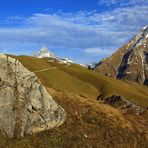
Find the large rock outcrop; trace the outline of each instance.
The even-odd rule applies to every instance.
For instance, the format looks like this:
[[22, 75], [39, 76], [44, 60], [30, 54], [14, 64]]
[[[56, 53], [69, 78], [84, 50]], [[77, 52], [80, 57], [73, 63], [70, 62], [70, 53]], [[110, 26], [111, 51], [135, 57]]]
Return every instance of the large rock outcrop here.
[[145, 108], [139, 106], [128, 100], [121, 96], [113, 95], [106, 98], [102, 98], [102, 95], [98, 96], [97, 100], [103, 101], [103, 102], [115, 107], [119, 107], [123, 109], [125, 109], [129, 111], [137, 114], [138, 115], [142, 115], [145, 110]]
[[36, 75], [28, 70], [17, 60], [2, 54], [0, 54], [0, 131], [4, 134], [10, 138], [13, 137], [18, 138], [23, 136], [27, 134], [31, 134], [34, 133], [55, 127], [60, 125], [64, 122], [66, 118], [66, 114], [63, 108], [58, 105], [52, 98], [48, 93], [45, 88], [41, 85], [36, 76]]

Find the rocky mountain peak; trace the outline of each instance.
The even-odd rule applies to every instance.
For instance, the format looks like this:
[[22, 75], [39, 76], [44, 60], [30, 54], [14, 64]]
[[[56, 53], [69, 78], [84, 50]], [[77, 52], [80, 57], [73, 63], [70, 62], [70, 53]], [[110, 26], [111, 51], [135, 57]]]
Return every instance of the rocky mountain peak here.
[[44, 47], [40, 49], [38, 53], [38, 54], [33, 55], [38, 58], [48, 58], [50, 62], [51, 61], [55, 61], [62, 64], [70, 64], [74, 63], [71, 59], [67, 58], [63, 58], [56, 56], [54, 56], [56, 55], [47, 49], [49, 48]]
[[133, 81], [142, 84], [148, 85], [148, 26], [145, 26], [130, 40], [128, 44], [125, 45], [114, 53], [109, 57], [102, 61], [97, 65], [96, 64], [95, 70], [109, 76], [119, 79], [123, 79]]
[[133, 47], [137, 47], [142, 44], [145, 39], [148, 38], [148, 26], [146, 26], [142, 28], [140, 32], [136, 35], [135, 40], [136, 40], [135, 43]]
[[35, 56], [39, 58], [55, 58], [54, 52], [53, 54], [48, 48], [44, 47], [43, 46]]
[[43, 46], [40, 50], [40, 52], [45, 53], [49, 52], [48, 48], [44, 47]]

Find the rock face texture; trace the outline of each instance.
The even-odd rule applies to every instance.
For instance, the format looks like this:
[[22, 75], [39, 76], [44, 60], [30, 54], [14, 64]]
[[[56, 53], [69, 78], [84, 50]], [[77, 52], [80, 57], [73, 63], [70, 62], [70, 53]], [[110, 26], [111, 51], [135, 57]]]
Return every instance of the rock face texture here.
[[4, 55], [0, 55], [0, 130], [2, 133], [10, 138], [13, 137], [18, 138], [23, 136], [27, 134], [30, 134], [38, 132], [55, 127], [60, 125], [64, 122], [66, 118], [66, 114], [63, 108], [58, 105], [52, 98], [48, 93], [45, 88], [41, 85], [37, 78], [35, 74], [26, 69], [20, 62], [10, 57]]
[[105, 75], [113, 77], [119, 79], [123, 79], [132, 81], [137, 82], [141, 84], [148, 85], [148, 26], [145, 26], [138, 34], [134, 36], [132, 40], [126, 45], [124, 46], [114, 53], [109, 57], [103, 60], [99, 63], [96, 65], [95, 70]]

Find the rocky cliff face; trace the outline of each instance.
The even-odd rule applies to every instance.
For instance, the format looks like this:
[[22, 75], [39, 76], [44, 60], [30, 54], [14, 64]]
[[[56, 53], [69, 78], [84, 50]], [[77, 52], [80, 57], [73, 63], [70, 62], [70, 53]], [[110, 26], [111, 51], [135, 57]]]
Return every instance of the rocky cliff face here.
[[0, 55], [0, 131], [5, 135], [9, 137], [13, 137], [18, 138], [23, 136], [26, 134], [30, 134], [34, 133], [55, 127], [60, 125], [64, 122], [66, 118], [66, 114], [63, 108], [58, 105], [52, 98], [48, 93], [45, 88], [41, 85], [34, 73], [33, 73], [29, 71], [18, 61], [14, 59], [4, 55]]
[[104, 74], [105, 75], [113, 77], [119, 79], [124, 79], [140, 83], [141, 84], [143, 84], [148, 85], [148, 26], [146, 26], [135, 36], [134, 36], [132, 40], [126, 45], [121, 48], [116, 52], [111, 55], [110, 57], [103, 60], [99, 63], [96, 65], [95, 70]]

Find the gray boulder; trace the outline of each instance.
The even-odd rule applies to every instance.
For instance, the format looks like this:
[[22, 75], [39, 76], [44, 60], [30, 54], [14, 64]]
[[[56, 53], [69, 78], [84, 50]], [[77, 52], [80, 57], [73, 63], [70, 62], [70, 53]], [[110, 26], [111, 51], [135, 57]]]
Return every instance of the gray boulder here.
[[34, 73], [33, 73], [28, 70], [17, 60], [2, 54], [0, 54], [0, 131], [5, 135], [10, 138], [13, 137], [18, 138], [23, 136], [27, 134], [37, 133], [38, 132], [49, 129], [59, 125], [63, 124], [66, 119], [66, 114], [63, 108], [56, 103], [41, 84]]

